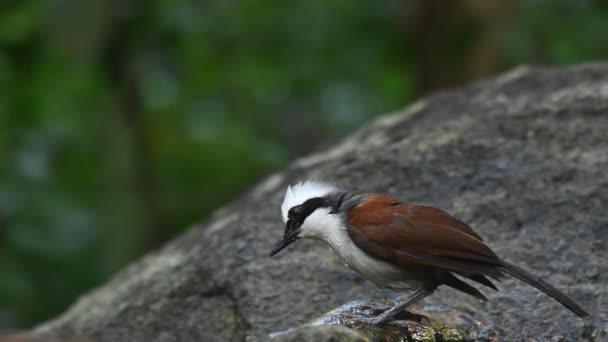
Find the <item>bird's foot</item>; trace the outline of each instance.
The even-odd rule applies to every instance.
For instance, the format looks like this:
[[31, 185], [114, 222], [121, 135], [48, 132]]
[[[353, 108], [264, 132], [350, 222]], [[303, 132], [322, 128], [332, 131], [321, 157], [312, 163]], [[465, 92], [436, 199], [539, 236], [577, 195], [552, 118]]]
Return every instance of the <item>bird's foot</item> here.
[[382, 323], [382, 320], [379, 319], [379, 316], [374, 317], [370, 317], [354, 314], [347, 314], [346, 316], [350, 322], [360, 325], [377, 325]]
[[369, 304], [363, 305], [357, 308], [357, 312], [361, 312], [366, 315], [370, 315], [377, 316], [387, 311], [393, 307], [393, 305], [377, 303], [372, 303], [374, 304]]
[[[354, 323], [370, 325], [388, 324], [402, 326], [407, 326], [413, 323], [421, 323], [425, 319], [429, 320], [426, 316], [403, 310], [397, 312], [393, 311], [391, 306], [384, 306], [380, 307], [369, 307], [364, 310], [365, 314], [351, 313], [345, 315]], [[369, 314], [376, 315], [370, 318]]]

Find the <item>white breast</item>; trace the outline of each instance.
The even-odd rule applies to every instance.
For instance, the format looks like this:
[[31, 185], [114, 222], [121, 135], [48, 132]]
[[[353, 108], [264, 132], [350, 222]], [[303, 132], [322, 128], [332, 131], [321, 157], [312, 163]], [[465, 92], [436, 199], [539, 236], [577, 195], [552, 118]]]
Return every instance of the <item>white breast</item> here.
[[370, 256], [353, 243], [348, 233], [341, 217], [337, 214], [330, 214], [329, 208], [319, 208], [306, 219], [302, 226], [302, 230], [301, 237], [315, 239], [323, 241], [329, 245], [339, 257], [344, 264], [352, 269], [363, 277], [380, 287], [395, 290], [397, 291], [419, 289], [422, 285], [407, 271], [383, 261]]

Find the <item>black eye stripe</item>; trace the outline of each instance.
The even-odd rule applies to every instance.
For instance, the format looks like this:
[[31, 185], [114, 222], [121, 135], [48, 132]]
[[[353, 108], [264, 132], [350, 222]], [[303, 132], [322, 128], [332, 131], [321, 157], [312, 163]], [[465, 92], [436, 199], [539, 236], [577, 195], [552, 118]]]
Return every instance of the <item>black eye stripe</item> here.
[[306, 201], [300, 205], [294, 207], [289, 210], [288, 214], [288, 218], [293, 221], [299, 226], [304, 222], [306, 218], [318, 208], [326, 205], [326, 201], [320, 197], [312, 198]]

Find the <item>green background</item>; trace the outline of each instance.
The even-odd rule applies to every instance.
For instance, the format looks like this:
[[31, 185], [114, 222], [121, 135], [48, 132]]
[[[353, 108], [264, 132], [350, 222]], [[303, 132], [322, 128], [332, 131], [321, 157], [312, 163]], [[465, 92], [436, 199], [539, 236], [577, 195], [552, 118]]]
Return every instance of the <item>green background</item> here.
[[608, 58], [608, 6], [602, 1], [487, 0], [471, 1], [420, 0], [416, 1], [376, 1], [160, 0], [138, 1], [102, 0], [0, 0], [0, 330], [24, 329], [61, 312], [82, 293], [104, 281], [121, 267], [197, 222], [268, 173], [284, 166], [290, 159], [335, 142], [379, 113], [397, 110], [423, 94], [458, 85], [523, 64], [566, 64]]

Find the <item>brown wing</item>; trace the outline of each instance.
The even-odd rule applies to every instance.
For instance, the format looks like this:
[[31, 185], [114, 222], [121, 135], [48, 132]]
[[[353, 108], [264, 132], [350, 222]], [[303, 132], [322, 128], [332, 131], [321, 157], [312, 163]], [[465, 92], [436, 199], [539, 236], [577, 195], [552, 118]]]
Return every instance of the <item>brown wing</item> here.
[[426, 206], [419, 206], [402, 203], [397, 199], [371, 193], [363, 204], [349, 210], [349, 234], [357, 246], [372, 256], [406, 267], [426, 266], [471, 275], [477, 274], [491, 276], [497, 278], [502, 275], [497, 266], [503, 263], [484, 243], [479, 236], [467, 225], [441, 210]]
[[484, 241], [477, 233], [473, 231], [471, 227], [459, 220], [453, 217], [444, 211], [430, 206], [419, 205], [415, 206], [402, 203], [399, 206], [400, 211], [407, 216], [413, 221], [418, 222], [425, 222], [431, 224], [447, 226], [452, 228], [457, 229], [470, 235], [481, 241]]

